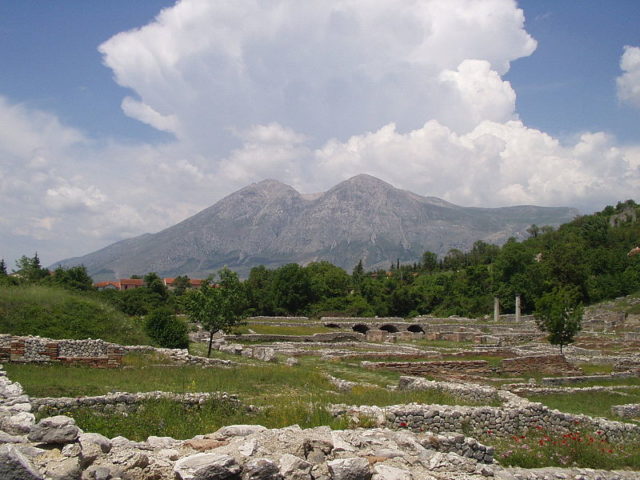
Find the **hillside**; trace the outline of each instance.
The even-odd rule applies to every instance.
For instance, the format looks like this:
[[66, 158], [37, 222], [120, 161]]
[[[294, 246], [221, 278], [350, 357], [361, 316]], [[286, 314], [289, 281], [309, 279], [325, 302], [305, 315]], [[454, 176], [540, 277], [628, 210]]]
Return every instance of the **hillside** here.
[[149, 340], [137, 319], [128, 317], [111, 306], [86, 295], [70, 292], [62, 288], [37, 285], [26, 285], [0, 288], [0, 333], [10, 333], [16, 335], [38, 335], [44, 337], [59, 339], [73, 339], [98, 338], [120, 344], [148, 344]]
[[529, 225], [558, 225], [573, 219], [578, 214], [574, 209], [521, 206], [501, 208], [473, 208], [461, 207], [434, 197], [425, 197], [397, 188], [369, 175], [359, 175], [337, 185], [325, 193], [314, 196], [302, 195], [291, 187], [274, 180], [266, 180], [246, 187], [226, 197], [210, 207], [176, 225], [159, 232], [121, 241], [86, 256], [64, 260], [55, 264], [65, 266], [84, 264], [95, 280], [105, 280], [153, 271], [163, 276], [186, 274], [192, 277], [204, 277], [226, 265], [244, 275], [251, 267], [262, 264], [271, 267], [293, 262], [303, 264], [324, 259], [349, 271], [361, 258], [367, 269], [386, 267], [393, 261], [414, 262], [427, 250], [443, 255], [453, 248], [468, 250], [477, 239], [501, 245], [510, 237], [524, 238]]

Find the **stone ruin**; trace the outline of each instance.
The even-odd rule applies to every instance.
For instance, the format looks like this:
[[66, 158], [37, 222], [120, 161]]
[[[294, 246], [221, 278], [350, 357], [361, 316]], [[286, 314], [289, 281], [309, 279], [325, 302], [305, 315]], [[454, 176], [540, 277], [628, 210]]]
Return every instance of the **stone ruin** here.
[[[637, 480], [637, 472], [547, 468], [537, 469], [505, 468], [494, 462], [492, 449], [466, 434], [443, 431], [460, 428], [467, 415], [471, 415], [470, 425], [479, 428], [490, 426], [507, 431], [518, 418], [493, 407], [460, 407], [401, 405], [382, 409], [377, 407], [334, 407], [338, 414], [355, 415], [381, 419], [378, 427], [336, 431], [326, 427], [302, 429], [296, 425], [270, 430], [258, 425], [234, 425], [222, 427], [215, 432], [185, 440], [152, 436], [139, 443], [121, 437], [107, 438], [100, 434], [83, 432], [71, 418], [61, 415], [46, 417], [36, 423], [32, 411], [32, 400], [24, 394], [20, 385], [9, 380], [4, 371], [0, 369], [0, 478], [10, 480], [342, 480], [539, 480], [551, 478], [572, 478], [582, 480]], [[520, 412], [529, 421], [535, 423], [551, 420], [559, 428], [573, 424], [575, 417], [521, 404], [516, 399], [513, 408], [530, 409], [532, 413]], [[606, 430], [608, 435], [637, 438], [640, 427], [603, 421], [593, 425]], [[434, 388], [433, 384], [423, 384], [421, 379], [404, 379], [402, 388]], [[465, 395], [496, 396], [497, 392], [478, 386], [475, 393]], [[465, 386], [444, 384], [435, 388], [469, 390]], [[423, 431], [427, 427], [442, 433]]]

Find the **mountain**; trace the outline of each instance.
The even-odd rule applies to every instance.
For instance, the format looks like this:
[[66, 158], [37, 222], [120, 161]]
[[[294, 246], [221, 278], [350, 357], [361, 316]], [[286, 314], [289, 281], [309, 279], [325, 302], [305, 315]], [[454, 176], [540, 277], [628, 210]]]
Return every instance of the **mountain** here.
[[424, 251], [429, 250], [443, 256], [452, 248], [467, 250], [477, 239], [501, 245], [511, 236], [523, 238], [529, 225], [558, 225], [573, 219], [578, 213], [575, 209], [526, 206], [498, 208], [472, 208], [458, 206], [434, 197], [425, 197], [400, 189], [369, 175], [358, 175], [337, 185], [325, 193], [313, 195], [302, 195], [291, 187], [275, 180], [266, 180], [248, 186], [224, 198], [212, 206], [173, 226], [154, 234], [147, 234], [115, 243], [91, 254], [61, 261], [54, 264], [65, 266], [84, 264], [95, 280], [105, 280], [156, 271], [160, 276], [188, 275], [193, 278], [203, 278], [226, 265], [245, 276], [251, 267], [262, 264], [270, 268], [293, 262], [304, 264], [314, 261], [326, 260], [349, 270], [362, 258], [366, 269], [386, 268], [398, 258], [402, 262], [417, 262]]

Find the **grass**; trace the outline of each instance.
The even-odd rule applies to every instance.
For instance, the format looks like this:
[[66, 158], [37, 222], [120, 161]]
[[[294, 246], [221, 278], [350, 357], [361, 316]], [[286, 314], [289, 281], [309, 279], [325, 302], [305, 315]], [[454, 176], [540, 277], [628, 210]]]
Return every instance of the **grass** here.
[[528, 435], [514, 436], [508, 439], [492, 438], [490, 431], [482, 440], [496, 448], [495, 459], [500, 463], [507, 466], [515, 466], [525, 468], [539, 468], [552, 466], [559, 467], [577, 467], [609, 470], [618, 469], [625, 469], [640, 470], [640, 442], [613, 443], [599, 435], [582, 432], [573, 432], [562, 435], [549, 433], [541, 427]]
[[588, 376], [593, 375], [602, 375], [611, 374], [613, 370], [613, 364], [580, 364], [579, 367], [584, 373], [584, 374]]
[[557, 393], [541, 395], [529, 395], [528, 399], [532, 401], [542, 403], [550, 408], [556, 409], [565, 412], [588, 415], [594, 417], [602, 417], [620, 421], [623, 420], [611, 414], [611, 406], [621, 404], [636, 403], [640, 403], [640, 387], [617, 392], [596, 392], [592, 391], [563, 393]]
[[305, 358], [297, 368], [275, 364], [245, 365], [234, 368], [203, 368], [188, 366], [157, 365], [163, 361], [158, 355], [137, 354], [125, 356], [126, 369], [104, 370], [58, 365], [8, 364], [5, 367], [10, 378], [21, 383], [29, 395], [37, 397], [97, 395], [115, 391], [134, 391], [139, 392], [161, 390], [181, 393], [222, 391], [237, 394], [244, 405], [252, 404], [259, 407], [257, 412], [213, 402], [196, 411], [168, 401], [145, 402], [144, 408], [123, 418], [117, 412], [106, 416], [86, 408], [68, 412], [84, 430], [98, 432], [108, 436], [123, 435], [133, 439], [143, 439], [150, 435], [170, 435], [179, 438], [188, 438], [201, 433], [211, 432], [223, 425], [237, 423], [259, 424], [272, 428], [296, 424], [305, 427], [328, 425], [334, 428], [347, 428], [346, 420], [334, 418], [327, 413], [327, 406], [335, 403], [376, 405], [380, 406], [409, 403], [461, 405], [467, 403], [451, 395], [435, 391], [391, 391], [375, 385], [356, 387], [349, 392], [340, 392], [328, 381], [325, 372], [329, 370], [342, 378], [375, 380], [382, 386], [397, 380], [397, 375], [367, 372], [354, 365], [344, 365], [340, 362], [317, 362]]
[[61, 288], [44, 286], [0, 286], [0, 333], [10, 333], [16, 335], [35, 335], [57, 339], [71, 339], [100, 338], [104, 340], [121, 344], [149, 344], [150, 340], [144, 332], [142, 322], [128, 317], [111, 306], [97, 299], [78, 293], [70, 292]]

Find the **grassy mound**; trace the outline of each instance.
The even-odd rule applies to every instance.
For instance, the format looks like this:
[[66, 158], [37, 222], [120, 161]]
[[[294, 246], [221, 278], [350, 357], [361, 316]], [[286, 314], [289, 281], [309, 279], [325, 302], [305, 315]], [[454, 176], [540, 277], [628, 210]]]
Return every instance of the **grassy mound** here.
[[66, 338], [71, 339], [99, 338], [104, 340], [122, 344], [149, 344], [149, 339], [143, 330], [142, 323], [119, 312], [109, 305], [86, 295], [70, 292], [61, 288], [40, 286], [17, 286], [13, 287], [0, 287], [0, 333], [8, 333], [16, 335], [35, 335], [58, 339]]

